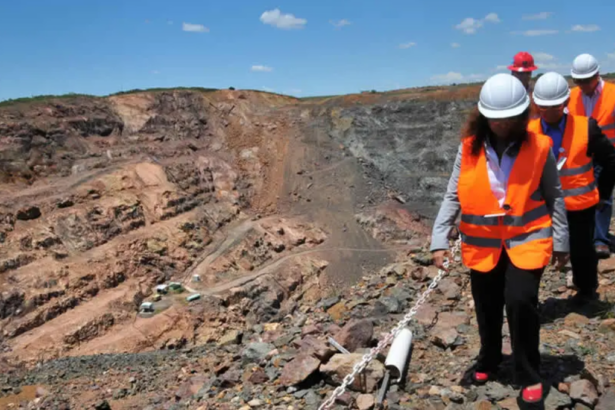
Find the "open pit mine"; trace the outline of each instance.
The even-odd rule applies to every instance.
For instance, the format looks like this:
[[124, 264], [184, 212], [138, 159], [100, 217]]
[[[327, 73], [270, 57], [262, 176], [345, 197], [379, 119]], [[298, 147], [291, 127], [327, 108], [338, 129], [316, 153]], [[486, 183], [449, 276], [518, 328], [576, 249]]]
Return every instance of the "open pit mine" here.
[[[478, 86], [457, 86], [305, 99], [245, 90], [170, 90], [126, 93], [108, 97], [62, 97], [0, 104], [0, 409], [277, 409], [317, 409], [361, 357], [404, 316], [437, 273], [428, 250], [431, 223], [447, 185], [465, 119], [476, 103]], [[465, 410], [516, 409], [517, 391], [510, 385], [511, 367], [504, 364], [501, 379], [479, 387], [469, 384], [468, 371], [478, 351], [479, 339], [466, 269], [456, 264], [412, 321], [413, 349], [407, 375], [386, 390], [381, 403], [387, 409]], [[574, 292], [565, 272], [547, 271], [541, 290], [543, 368], [552, 385], [546, 409], [615, 409], [615, 264], [611, 258], [600, 263], [601, 304], [587, 315], [571, 311], [565, 299]], [[378, 357], [336, 402], [339, 409], [374, 409], [385, 372], [384, 357]], [[504, 350], [510, 353], [510, 335], [505, 333]]]

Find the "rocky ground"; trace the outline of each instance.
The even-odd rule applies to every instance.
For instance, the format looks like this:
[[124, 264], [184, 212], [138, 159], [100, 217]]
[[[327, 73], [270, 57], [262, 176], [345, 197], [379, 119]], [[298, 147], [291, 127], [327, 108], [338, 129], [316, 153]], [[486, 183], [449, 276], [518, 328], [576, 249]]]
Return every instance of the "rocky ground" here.
[[[354, 365], [414, 304], [436, 273], [426, 252], [433, 212], [445, 187], [463, 119], [472, 106], [476, 89], [470, 87], [350, 96], [304, 102], [270, 94], [243, 91], [139, 93], [99, 99], [69, 99], [0, 108], [0, 409], [184, 409], [316, 409]], [[480, 387], [469, 384], [468, 374], [478, 349], [478, 337], [466, 272], [457, 267], [444, 279], [410, 324], [415, 339], [407, 377], [389, 388], [383, 404], [388, 409], [516, 409], [514, 386], [510, 385], [510, 362], [506, 360], [496, 381]], [[615, 409], [615, 356], [608, 349], [615, 344], [615, 263], [611, 260], [601, 262], [601, 301], [578, 311], [566, 300], [574, 292], [565, 272], [547, 272], [541, 295], [543, 371], [551, 387], [546, 409]], [[337, 408], [373, 409], [384, 374], [384, 357], [378, 357], [337, 402]], [[155, 298], [157, 284], [179, 282], [183, 288]], [[153, 301], [154, 312], [138, 313], [141, 302]], [[351, 353], [340, 352], [328, 342], [330, 336]], [[504, 352], [509, 355], [508, 330], [504, 326]], [[200, 299], [188, 303], [186, 298], [197, 293]]]
[[[247, 319], [239, 327], [231, 319], [219, 326], [211, 341], [195, 347], [175, 347], [147, 353], [106, 355], [61, 359], [37, 365], [32, 371], [17, 370], [4, 376], [1, 384], [6, 394], [34, 394], [37, 398], [24, 408], [74, 408], [76, 402], [89, 408], [233, 409], [237, 408], [316, 409], [362, 355], [408, 311], [436, 273], [419, 247], [405, 261], [388, 265], [376, 274], [367, 275], [361, 282], [346, 291], [308, 304], [297, 304], [263, 322], [255, 323]], [[389, 388], [384, 404], [391, 409], [516, 409], [516, 391], [510, 385], [510, 365], [505, 361], [497, 380], [480, 387], [470, 385], [468, 375], [478, 348], [477, 329], [468, 288], [468, 275], [456, 269], [443, 280], [411, 324], [414, 337], [413, 351], [407, 378]], [[573, 292], [567, 285], [566, 272], [548, 271], [541, 294], [543, 325], [541, 346], [544, 376], [553, 387], [546, 401], [546, 409], [611, 409], [615, 404], [614, 378], [615, 358], [610, 348], [615, 341], [615, 310], [609, 301], [615, 298], [614, 280], [607, 274], [600, 275], [602, 300], [579, 311], [565, 299]], [[338, 408], [372, 408], [385, 369], [380, 356], [338, 401]], [[229, 319], [236, 313], [242, 314], [240, 305], [221, 301], [217, 307]], [[343, 355], [327, 342], [329, 335], [352, 353]], [[508, 331], [504, 329], [504, 352], [510, 354]], [[602, 269], [608, 271], [613, 262], [606, 261]], [[32, 392], [22, 386], [39, 386]]]

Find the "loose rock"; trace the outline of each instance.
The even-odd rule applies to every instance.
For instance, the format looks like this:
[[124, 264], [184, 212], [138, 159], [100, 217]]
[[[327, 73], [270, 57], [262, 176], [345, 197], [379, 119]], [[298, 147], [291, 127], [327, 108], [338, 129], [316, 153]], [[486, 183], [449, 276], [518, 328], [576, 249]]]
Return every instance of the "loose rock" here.
[[610, 390], [604, 394], [599, 400], [597, 405], [594, 410], [610, 410], [615, 409], [615, 390]]
[[383, 305], [386, 309], [387, 314], [388, 313], [397, 313], [401, 312], [401, 305], [399, 301], [399, 300], [394, 297], [390, 296], [384, 296], [379, 299], [379, 303]]
[[336, 353], [336, 350], [334, 349], [328, 344], [323, 341], [312, 336], [307, 336], [300, 342], [300, 351], [313, 356], [318, 359], [322, 362], [325, 362]]
[[571, 327], [581, 327], [586, 325], [589, 323], [589, 319], [586, 317], [577, 313], [571, 313], [565, 318], [564, 322], [566, 326]]
[[[320, 371], [325, 374], [329, 381], [336, 385], [340, 384], [345, 376], [351, 372], [354, 365], [362, 359], [363, 354], [337, 354], [332, 357], [328, 363], [320, 366]], [[384, 368], [383, 364], [376, 360], [372, 360], [361, 375], [356, 377], [354, 383], [349, 387], [353, 390], [367, 393], [371, 393], [376, 389], [378, 384], [384, 376]]]
[[357, 397], [356, 403], [359, 410], [370, 410], [374, 408], [375, 402], [374, 396], [370, 394], [362, 394]]
[[257, 362], [265, 358], [271, 351], [275, 349], [274, 345], [267, 343], [262, 343], [253, 343], [247, 346], [247, 348], [243, 351], [242, 355], [244, 363], [253, 362]]
[[304, 381], [316, 371], [317, 371], [320, 365], [320, 361], [307, 353], [302, 353], [289, 362], [284, 368], [280, 379], [280, 383], [285, 386], [289, 386], [296, 385]]
[[352, 353], [359, 348], [368, 347], [373, 337], [373, 323], [369, 320], [359, 320], [353, 319], [344, 326], [339, 333], [335, 335], [334, 339]]
[[458, 340], [458, 336], [459, 338], [458, 332], [454, 329], [437, 329], [433, 337], [433, 343], [436, 345], [445, 349], [450, 347], [454, 345]]
[[579, 380], [572, 383], [570, 391], [570, 397], [574, 400], [576, 400], [593, 407], [597, 403], [598, 399], [598, 394], [595, 387], [590, 381], [586, 380]]
[[231, 345], [240, 343], [242, 334], [240, 331], [236, 330], [232, 330], [227, 333], [218, 341], [218, 345], [221, 346]]
[[551, 387], [551, 388], [547, 397], [545, 400], [545, 410], [558, 410], [562, 408], [566, 408], [572, 405], [572, 400], [568, 395], [561, 393], [555, 388]]
[[600, 325], [598, 329], [600, 333], [605, 333], [603, 334], [611, 333], [615, 333], [615, 319], [605, 319]]

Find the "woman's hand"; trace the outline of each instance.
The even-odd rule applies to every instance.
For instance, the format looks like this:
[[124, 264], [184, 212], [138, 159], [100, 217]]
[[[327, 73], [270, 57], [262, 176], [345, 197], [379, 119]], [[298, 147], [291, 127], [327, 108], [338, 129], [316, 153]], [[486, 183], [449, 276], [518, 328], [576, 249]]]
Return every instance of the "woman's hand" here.
[[569, 253], [565, 252], [553, 252], [553, 258], [552, 262], [555, 267], [555, 269], [560, 270], [565, 266], [569, 259]]
[[447, 250], [437, 250], [435, 251], [434, 251], [432, 255], [433, 255], [434, 265], [439, 269], [441, 269], [445, 271], [449, 271], [444, 267], [445, 258], [450, 260], [450, 252]]

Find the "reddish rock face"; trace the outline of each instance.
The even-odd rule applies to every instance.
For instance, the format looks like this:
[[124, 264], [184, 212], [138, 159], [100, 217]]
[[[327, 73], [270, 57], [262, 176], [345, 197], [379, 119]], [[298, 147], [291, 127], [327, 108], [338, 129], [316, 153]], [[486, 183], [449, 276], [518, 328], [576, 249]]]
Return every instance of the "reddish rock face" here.
[[321, 363], [319, 359], [317, 359], [308, 353], [302, 353], [297, 356], [284, 367], [280, 380], [281, 385], [290, 386], [296, 385], [304, 381], [315, 372], [317, 371]]
[[373, 325], [371, 321], [367, 320], [351, 320], [342, 328], [340, 332], [335, 335], [335, 340], [349, 351], [353, 352], [359, 348], [368, 347], [373, 337]]

